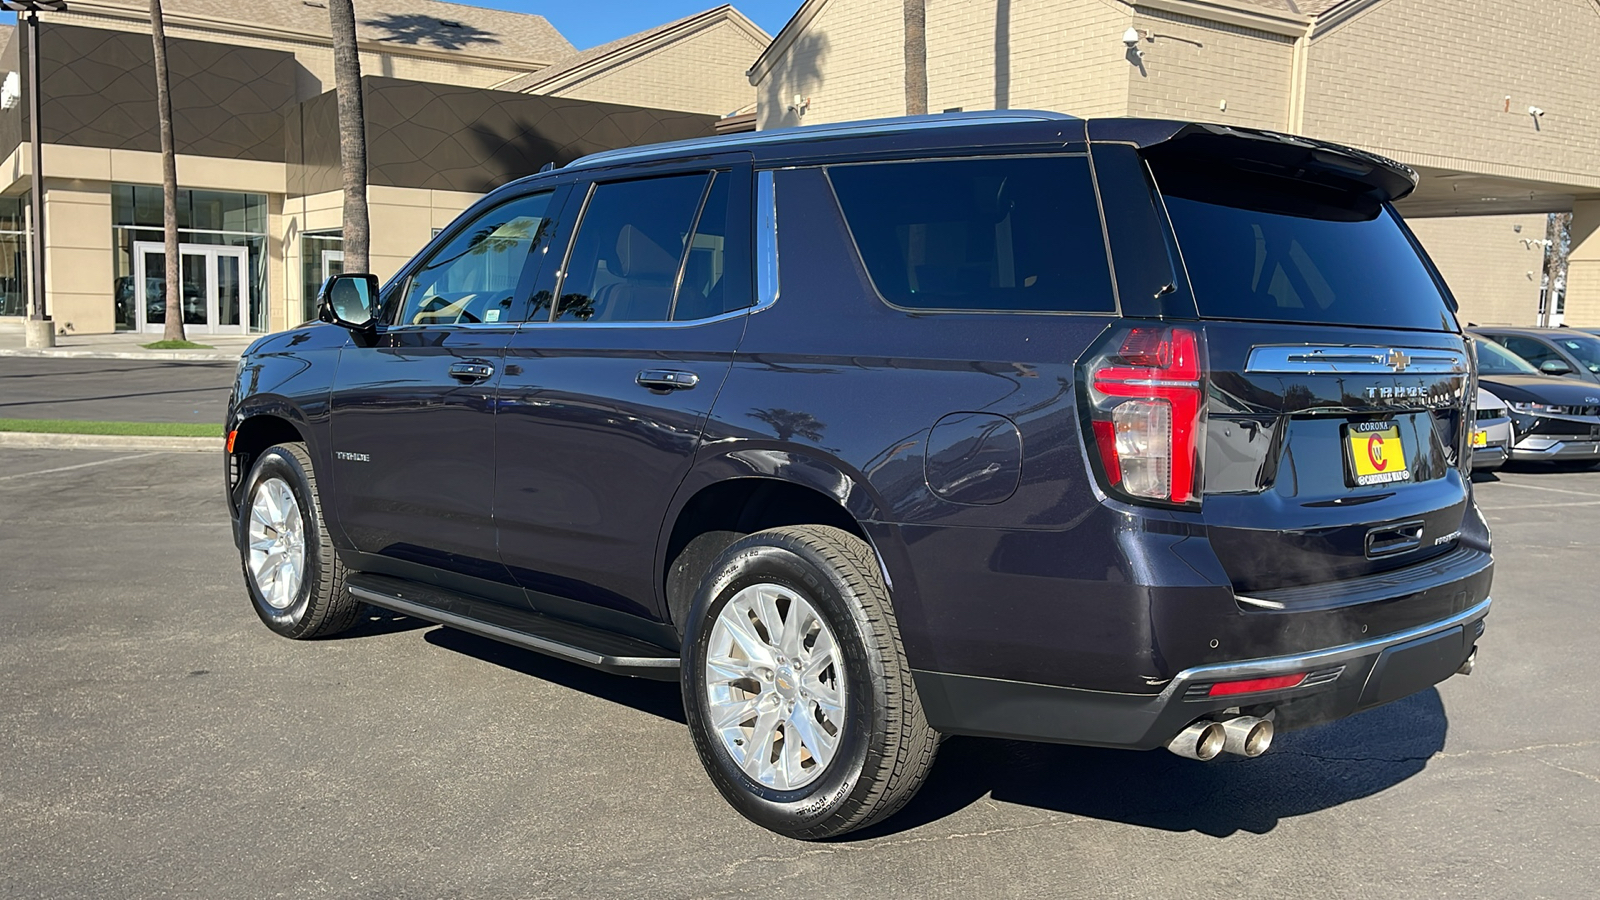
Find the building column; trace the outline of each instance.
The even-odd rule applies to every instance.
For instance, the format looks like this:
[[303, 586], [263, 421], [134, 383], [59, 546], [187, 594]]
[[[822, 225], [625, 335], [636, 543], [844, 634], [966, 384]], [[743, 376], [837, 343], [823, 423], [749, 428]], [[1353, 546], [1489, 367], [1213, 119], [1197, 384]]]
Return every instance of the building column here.
[[1600, 199], [1575, 202], [1570, 230], [1571, 238], [1563, 322], [1575, 326], [1600, 326]]
[[98, 334], [115, 332], [114, 269], [112, 234], [112, 198], [108, 183], [47, 179], [45, 188], [46, 308], [60, 334]]

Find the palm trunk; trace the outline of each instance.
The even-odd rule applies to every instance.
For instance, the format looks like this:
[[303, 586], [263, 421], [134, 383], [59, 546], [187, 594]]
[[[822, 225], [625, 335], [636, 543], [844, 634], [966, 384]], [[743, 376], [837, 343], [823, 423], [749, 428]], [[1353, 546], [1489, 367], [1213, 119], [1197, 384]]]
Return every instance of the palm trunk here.
[[161, 0], [150, 0], [150, 9], [157, 91], [157, 107], [161, 148], [163, 188], [163, 215], [165, 274], [165, 320], [163, 340], [185, 340], [181, 278], [181, 264], [177, 223], [177, 189], [176, 158], [167, 54]]
[[904, 56], [904, 72], [906, 107], [906, 115], [922, 115], [928, 112], [928, 87], [926, 61], [926, 36], [925, 32], [926, 10], [925, 0], [903, 0]]
[[352, 0], [328, 0], [330, 16], [340, 138], [343, 193], [343, 271], [363, 274], [369, 271], [369, 224], [367, 200], [367, 160], [359, 57], [356, 42], [355, 17]]

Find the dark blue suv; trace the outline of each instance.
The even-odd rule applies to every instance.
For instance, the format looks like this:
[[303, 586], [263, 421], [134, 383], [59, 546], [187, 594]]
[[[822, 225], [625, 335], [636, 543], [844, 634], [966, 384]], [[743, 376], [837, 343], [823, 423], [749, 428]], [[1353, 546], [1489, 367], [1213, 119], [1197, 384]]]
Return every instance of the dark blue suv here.
[[734, 807], [766, 828], [804, 839], [834, 836], [893, 814], [924, 782], [942, 734], [984, 735], [1212, 756], [1261, 754], [1277, 730], [1340, 718], [1470, 671], [1490, 600], [1490, 538], [1468, 478], [1476, 376], [1451, 295], [1391, 204], [1416, 186], [1411, 169], [1365, 152], [1288, 135], [1193, 123], [1000, 112], [817, 126], [607, 152], [507, 185], [480, 200], [382, 288], [372, 276], [341, 275], [323, 287], [321, 321], [256, 341], [241, 362], [228, 416], [227, 486], [248, 592], [263, 622], [292, 639], [330, 635], [352, 626], [368, 603], [620, 674], [681, 680], [687, 718], [706, 771]]

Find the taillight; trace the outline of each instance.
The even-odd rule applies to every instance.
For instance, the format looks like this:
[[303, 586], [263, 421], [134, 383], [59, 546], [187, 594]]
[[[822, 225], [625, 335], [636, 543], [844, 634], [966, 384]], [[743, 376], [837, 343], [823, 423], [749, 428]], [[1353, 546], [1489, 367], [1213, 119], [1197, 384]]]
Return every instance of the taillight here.
[[1104, 477], [1112, 488], [1131, 497], [1180, 504], [1198, 503], [1200, 496], [1200, 456], [1203, 436], [1204, 374], [1200, 333], [1184, 327], [1134, 327], [1111, 345], [1120, 348], [1091, 361], [1086, 371], [1094, 440]]

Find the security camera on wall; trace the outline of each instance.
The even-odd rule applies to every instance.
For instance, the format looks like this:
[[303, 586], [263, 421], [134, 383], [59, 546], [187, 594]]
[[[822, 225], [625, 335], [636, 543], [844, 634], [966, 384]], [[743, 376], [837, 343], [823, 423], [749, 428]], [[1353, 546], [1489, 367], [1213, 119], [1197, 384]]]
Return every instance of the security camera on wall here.
[[7, 73], [0, 87], [0, 109], [9, 110], [15, 108], [21, 100], [20, 79], [17, 72], [13, 71]]

